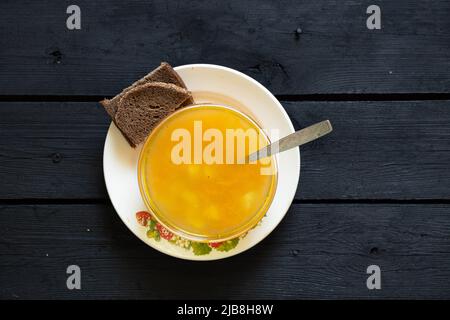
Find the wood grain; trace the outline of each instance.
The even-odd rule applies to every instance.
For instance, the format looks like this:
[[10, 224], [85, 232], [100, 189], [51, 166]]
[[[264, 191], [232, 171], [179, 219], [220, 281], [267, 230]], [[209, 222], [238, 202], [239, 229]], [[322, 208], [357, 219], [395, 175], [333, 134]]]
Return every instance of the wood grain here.
[[[80, 298], [210, 298], [274, 298], [450, 298], [450, 239], [448, 232], [450, 225], [449, 205], [345, 204], [294, 204], [279, 227], [260, 244], [243, 254], [226, 260], [204, 263], [177, 260], [149, 248], [128, 231], [110, 205], [32, 205], [0, 206], [0, 299], [53, 298], [65, 299]], [[80, 265], [82, 272], [82, 291], [66, 290], [66, 267], [72, 264]], [[380, 265], [382, 273], [382, 289], [371, 291], [366, 288], [366, 268], [372, 264]]]
[[382, 30], [368, 30], [366, 26], [366, 9], [373, 1], [309, 1], [287, 0], [215, 1], [206, 5], [204, 1], [141, 1], [77, 0], [82, 12], [82, 30], [70, 31], [66, 28], [67, 3], [47, 0], [37, 1], [26, 0], [22, 1], [2, 1], [0, 5], [0, 95], [113, 95], [164, 60], [176, 65], [195, 63], [210, 63], [228, 66], [246, 73], [264, 84], [275, 94], [329, 94], [450, 93], [450, 4], [447, 0], [377, 1], [382, 11]]
[[[352, 102], [282, 102], [297, 129], [329, 118], [335, 130], [329, 135], [302, 147], [301, 154], [302, 165], [300, 183], [296, 198], [304, 200], [356, 199], [380, 199], [397, 200], [420, 199], [450, 199], [450, 172], [448, 168], [450, 161], [450, 101]], [[103, 178], [102, 163], [103, 146], [109, 122], [105, 112], [97, 103], [22, 103], [2, 102], [0, 106], [0, 173], [2, 180], [0, 199], [107, 199]]]

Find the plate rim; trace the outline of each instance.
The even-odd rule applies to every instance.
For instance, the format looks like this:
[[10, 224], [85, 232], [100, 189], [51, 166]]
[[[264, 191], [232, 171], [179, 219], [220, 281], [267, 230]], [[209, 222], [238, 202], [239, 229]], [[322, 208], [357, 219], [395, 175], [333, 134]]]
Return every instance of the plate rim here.
[[[127, 222], [119, 213], [116, 206], [112, 200], [110, 191], [108, 186], [105, 168], [105, 155], [108, 138], [111, 130], [114, 126], [118, 130], [113, 121], [111, 121], [106, 134], [103, 150], [102, 168], [105, 185], [110, 201], [116, 213], [131, 233], [147, 245], [165, 255], [175, 258], [191, 261], [213, 261], [228, 258], [245, 252], [254, 247], [261, 242], [273, 232], [283, 220], [292, 204], [299, 186], [301, 167], [301, 156], [299, 147], [292, 149], [298, 151], [295, 153], [296, 167], [296, 187], [289, 199], [289, 204], [282, 214], [281, 218], [274, 225], [271, 230], [263, 234], [260, 239], [250, 245], [245, 247], [240, 250], [232, 250], [224, 253], [223, 255], [210, 257], [209, 255], [188, 257], [177, 253], [176, 251], [172, 252], [163, 251], [163, 249], [158, 246], [146, 241], [145, 237], [135, 232]], [[281, 113], [289, 125], [289, 131], [294, 132], [295, 130], [293, 124], [285, 109], [276, 97], [264, 86], [256, 80], [249, 76], [237, 70], [224, 66], [213, 64], [198, 63], [196, 64], [189, 64], [177, 66], [173, 68], [175, 71], [192, 68], [201, 68], [221, 70], [232, 73], [254, 84], [268, 96], [278, 108]]]

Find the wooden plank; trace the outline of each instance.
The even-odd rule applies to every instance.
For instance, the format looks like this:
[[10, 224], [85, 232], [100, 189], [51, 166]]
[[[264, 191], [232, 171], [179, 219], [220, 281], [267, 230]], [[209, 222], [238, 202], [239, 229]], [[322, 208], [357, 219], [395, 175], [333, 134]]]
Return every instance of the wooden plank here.
[[100, 106], [95, 103], [0, 103], [0, 175], [2, 179], [0, 191], [0, 198], [5, 199], [30, 198], [104, 198], [106, 194], [103, 177], [102, 160], [103, 147], [109, 122], [108, 118]]
[[[302, 148], [301, 156], [302, 160], [300, 184], [296, 198], [305, 200], [312, 199], [450, 199], [450, 172], [448, 168], [450, 161], [450, 101], [403, 101], [399, 102], [282, 102], [297, 129], [325, 119], [330, 119], [334, 127], [333, 133]], [[46, 198], [59, 199], [103, 199], [107, 197], [103, 182], [102, 159], [103, 147], [109, 120], [102, 108], [97, 103], [17, 103], [5, 102], [0, 104], [0, 174], [2, 181], [0, 191], [0, 199]]]
[[[300, 1], [296, 0], [276, 1], [217, 1], [206, 3], [202, 1], [93, 1], [77, 0], [82, 12], [82, 30], [70, 31], [66, 28], [66, 9], [68, 4], [49, 0], [37, 1], [25, 0], [20, 2], [3, 0], [0, 6], [0, 18], [2, 25], [0, 40], [0, 95], [112, 95], [156, 66], [163, 59], [175, 65], [194, 63], [213, 63], [235, 68], [255, 78], [277, 94], [406, 93], [448, 93], [450, 89], [450, 21], [450, 4], [447, 0], [411, 1], [377, 1], [382, 11], [382, 30], [368, 30], [366, 26], [366, 9], [373, 1]], [[300, 27], [302, 34], [294, 33]]]
[[328, 118], [334, 126], [332, 134], [303, 147], [301, 154], [302, 161], [300, 186], [296, 196], [302, 199], [356, 199], [360, 198], [371, 199], [450, 199], [450, 172], [447, 167], [450, 162], [450, 108], [449, 101], [407, 101], [401, 102], [297, 102], [282, 103], [298, 129]]
[[[384, 298], [450, 298], [450, 239], [448, 232], [450, 225], [449, 205], [347, 204], [294, 204], [277, 230], [260, 244], [245, 253], [226, 260], [204, 263], [176, 260], [149, 248], [128, 231], [109, 205], [32, 205], [0, 206], [0, 297], [4, 299], [29, 298], [205, 298]], [[82, 291], [66, 290], [66, 267], [72, 264], [80, 265], [82, 272]], [[369, 291], [366, 287], [366, 268], [373, 263], [381, 267], [382, 289]]]

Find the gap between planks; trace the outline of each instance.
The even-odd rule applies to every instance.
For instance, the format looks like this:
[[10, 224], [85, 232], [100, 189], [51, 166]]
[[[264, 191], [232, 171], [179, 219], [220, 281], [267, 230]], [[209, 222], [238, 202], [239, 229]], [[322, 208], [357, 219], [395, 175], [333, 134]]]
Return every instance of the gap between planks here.
[[[304, 200], [294, 199], [292, 204], [414, 204], [418, 205], [423, 204], [450, 204], [450, 199], [314, 199]], [[70, 199], [64, 198], [56, 199], [34, 198], [25, 198], [21, 199], [0, 199], [0, 206], [29, 205], [80, 205], [103, 204], [112, 204], [107, 198], [77, 199]]]
[[[358, 93], [354, 94], [302, 94], [280, 95], [275, 95], [278, 100], [283, 101], [327, 101], [331, 102], [362, 101], [409, 101], [432, 100], [450, 100], [450, 93], [406, 93], [384, 94], [371, 94]], [[109, 95], [0, 95], [0, 102], [97, 102], [106, 98], [113, 98]]]

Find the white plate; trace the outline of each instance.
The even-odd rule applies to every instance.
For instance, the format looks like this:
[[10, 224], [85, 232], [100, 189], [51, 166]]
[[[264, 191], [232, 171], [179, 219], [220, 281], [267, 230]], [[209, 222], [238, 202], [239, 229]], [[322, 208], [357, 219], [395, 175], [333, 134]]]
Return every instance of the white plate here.
[[[192, 251], [173, 244], [163, 239], [159, 241], [146, 237], [147, 228], [138, 224], [134, 213], [143, 210], [147, 210], [140, 194], [137, 177], [137, 164], [140, 147], [134, 149], [130, 147], [115, 125], [111, 123], [107, 135], [104, 148], [103, 166], [106, 185], [109, 196], [116, 211], [124, 223], [137, 237], [150, 246], [166, 254], [179, 258], [193, 260], [212, 260], [226, 258], [240, 253], [254, 246], [270, 234], [284, 217], [295, 195], [299, 179], [300, 169], [300, 154], [298, 148], [281, 153], [277, 157], [279, 171], [277, 189], [272, 203], [266, 215], [260, 224], [241, 239], [235, 248], [227, 252], [212, 250], [208, 255], [195, 255]], [[294, 128], [287, 114], [277, 99], [264, 87], [258, 82], [244, 74], [229, 68], [215, 65], [201, 64], [194, 64], [176, 67], [175, 69], [184, 81], [188, 89], [193, 93], [196, 103], [207, 102], [229, 105], [247, 113], [264, 129], [279, 129], [280, 138], [294, 132]]]

